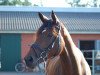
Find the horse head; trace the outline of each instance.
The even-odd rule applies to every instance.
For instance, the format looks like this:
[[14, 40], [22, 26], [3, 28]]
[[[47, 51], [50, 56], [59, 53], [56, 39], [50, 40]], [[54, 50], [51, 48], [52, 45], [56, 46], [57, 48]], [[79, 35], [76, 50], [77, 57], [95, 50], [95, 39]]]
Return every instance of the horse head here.
[[39, 17], [42, 22], [42, 24], [40, 28], [38, 30], [36, 34], [36, 39], [35, 43], [31, 45], [30, 50], [24, 59], [25, 59], [26, 65], [31, 68], [33, 68], [37, 66], [37, 65], [45, 60], [45, 61], [49, 58], [51, 58], [57, 56], [60, 52], [64, 45], [64, 41], [61, 39], [64, 39], [60, 36], [62, 36], [61, 32], [62, 26], [61, 28], [61, 24], [59, 20], [53, 11], [52, 10], [51, 17], [53, 19], [49, 19], [45, 16], [39, 12]]

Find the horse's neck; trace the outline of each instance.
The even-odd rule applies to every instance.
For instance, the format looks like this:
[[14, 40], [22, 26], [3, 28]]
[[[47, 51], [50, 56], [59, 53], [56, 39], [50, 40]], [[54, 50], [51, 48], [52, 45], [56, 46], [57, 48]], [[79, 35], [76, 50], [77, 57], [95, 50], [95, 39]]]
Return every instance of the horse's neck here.
[[[65, 46], [70, 59], [74, 73], [76, 73], [73, 75], [80, 75], [78, 69], [79, 71], [78, 64], [75, 52], [77, 52], [75, 50], [77, 49], [69, 33], [65, 27], [63, 27], [63, 37], [65, 42]], [[61, 55], [65, 57], [65, 54]], [[66, 55], [66, 57], [67, 57], [67, 56]], [[73, 64], [73, 62], [74, 62], [74, 63]]]
[[65, 27], [66, 26], [62, 26], [62, 35], [65, 43], [65, 47], [66, 47], [69, 53], [73, 53], [76, 46], [75, 45], [68, 31]]
[[65, 50], [62, 50], [61, 54], [60, 52], [60, 56], [58, 55], [53, 58], [48, 59], [47, 63], [46, 68], [47, 75], [73, 75], [72, 72], [73, 74], [72, 67], [71, 63], [70, 58], [66, 49], [67, 48], [62, 48]]
[[62, 69], [64, 69], [65, 73], [65, 75], [73, 75], [73, 71], [71, 62], [69, 54], [67, 49], [66, 48], [65, 46], [60, 54], [60, 60], [62, 65]]

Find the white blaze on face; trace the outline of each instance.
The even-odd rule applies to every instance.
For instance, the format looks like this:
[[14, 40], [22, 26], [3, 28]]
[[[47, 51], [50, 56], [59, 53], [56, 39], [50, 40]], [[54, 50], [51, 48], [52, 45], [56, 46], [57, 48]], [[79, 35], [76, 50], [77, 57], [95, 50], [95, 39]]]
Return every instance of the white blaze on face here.
[[46, 32], [46, 30], [45, 28], [42, 32], [42, 33]]

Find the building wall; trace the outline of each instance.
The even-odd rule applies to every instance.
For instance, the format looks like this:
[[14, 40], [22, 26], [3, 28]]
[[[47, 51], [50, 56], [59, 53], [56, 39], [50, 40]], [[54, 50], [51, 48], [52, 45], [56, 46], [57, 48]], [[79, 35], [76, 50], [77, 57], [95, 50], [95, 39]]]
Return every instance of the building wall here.
[[[2, 54], [1, 58], [2, 56], [2, 71], [14, 71], [14, 67], [15, 65], [19, 60], [24, 58], [27, 54], [30, 48], [30, 46], [29, 45], [33, 43], [34, 43], [35, 39], [35, 33], [31, 34], [2, 34], [1, 37], [1, 42]], [[79, 40], [100, 40], [100, 35], [98, 34], [99, 35], [95, 34], [71, 34], [71, 36], [73, 40], [77, 47], [78, 47]]]
[[35, 33], [31, 34], [22, 34], [21, 37], [22, 38], [21, 41], [21, 46], [22, 44], [21, 48], [22, 50], [21, 51], [21, 55], [22, 59], [25, 57], [28, 52], [30, 48], [29, 44], [30, 46], [33, 42], [34, 44], [35, 38]]
[[71, 36], [73, 40], [77, 47], [78, 47], [79, 41], [80, 40], [100, 40], [100, 34], [71, 34]]

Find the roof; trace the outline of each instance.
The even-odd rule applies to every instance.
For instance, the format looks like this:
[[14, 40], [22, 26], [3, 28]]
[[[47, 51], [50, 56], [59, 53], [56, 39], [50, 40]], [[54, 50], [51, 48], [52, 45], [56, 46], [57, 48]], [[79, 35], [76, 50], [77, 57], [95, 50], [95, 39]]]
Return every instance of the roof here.
[[[78, 8], [79, 7], [75, 8], [59, 7], [39, 7], [25, 6], [16, 6], [18, 7], [14, 6], [0, 6], [0, 11], [17, 11], [26, 12], [24, 11], [29, 12], [31, 11], [36, 12], [40, 12], [38, 11], [43, 12], [51, 12], [51, 10], [53, 10], [57, 12], [93, 12], [91, 13], [96, 12], [100, 12], [100, 8], [92, 8], [94, 7], [90, 8], [87, 8], [80, 7]], [[94, 12], [94, 10], [95, 10], [95, 11]]]
[[[41, 26], [41, 22], [38, 16], [37, 12], [33, 11], [27, 11], [29, 12], [23, 11], [0, 11], [0, 33], [32, 33], [36, 31], [37, 31], [37, 29]], [[57, 12], [56, 10], [56, 14], [61, 21], [62, 22], [63, 22], [65, 26], [69, 31], [70, 33], [75, 34], [100, 34], [100, 13], [98, 12], [93, 12], [95, 13], [89, 12]], [[44, 14], [49, 17], [50, 17], [50, 12], [41, 12]]]

